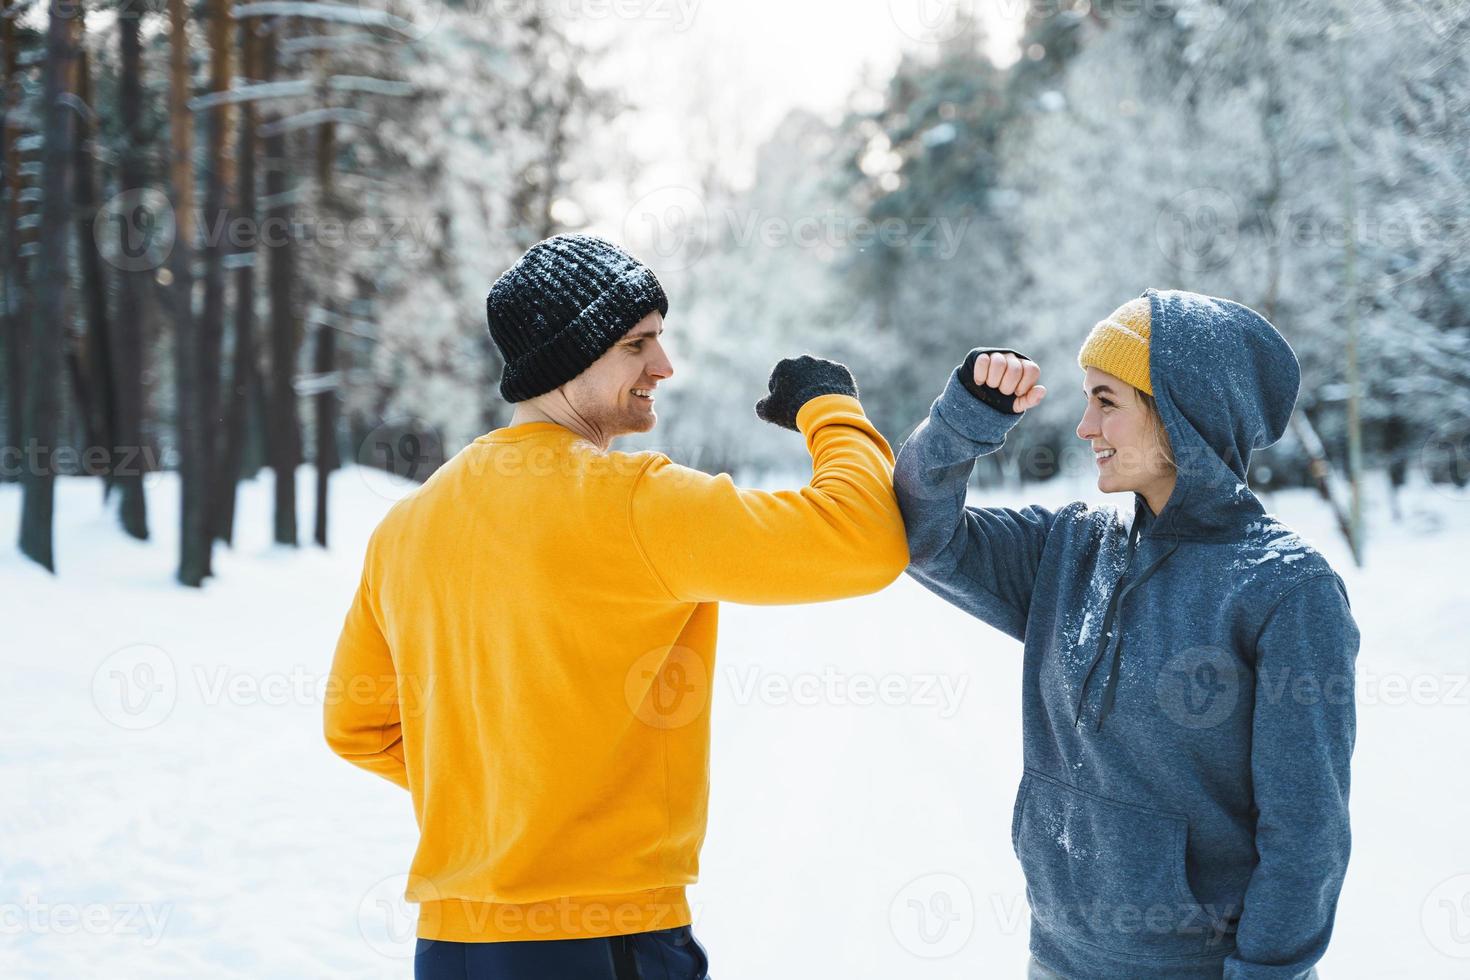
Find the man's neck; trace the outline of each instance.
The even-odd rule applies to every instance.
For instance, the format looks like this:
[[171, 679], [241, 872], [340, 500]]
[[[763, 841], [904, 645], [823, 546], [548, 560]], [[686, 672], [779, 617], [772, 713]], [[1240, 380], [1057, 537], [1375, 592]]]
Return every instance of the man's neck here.
[[509, 425], [513, 426], [537, 422], [550, 422], [561, 426], [581, 436], [604, 452], [608, 450], [612, 438], [598, 431], [598, 427], [584, 419], [568, 404], [564, 405], [553, 402], [546, 404], [539, 404], [529, 401], [517, 403]]

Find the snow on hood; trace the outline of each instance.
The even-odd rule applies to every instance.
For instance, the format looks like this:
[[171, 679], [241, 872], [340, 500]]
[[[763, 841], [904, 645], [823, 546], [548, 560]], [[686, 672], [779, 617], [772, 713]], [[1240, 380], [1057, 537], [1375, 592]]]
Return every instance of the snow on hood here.
[[1251, 453], [1276, 443], [1285, 432], [1300, 388], [1300, 367], [1291, 346], [1264, 317], [1240, 303], [1185, 291], [1148, 289], [1143, 295], [1150, 299], [1150, 380], [1179, 470], [1175, 491], [1148, 533], [1181, 538], [1213, 538], [1238, 535], [1246, 522], [1262, 515], [1261, 505], [1245, 484]]

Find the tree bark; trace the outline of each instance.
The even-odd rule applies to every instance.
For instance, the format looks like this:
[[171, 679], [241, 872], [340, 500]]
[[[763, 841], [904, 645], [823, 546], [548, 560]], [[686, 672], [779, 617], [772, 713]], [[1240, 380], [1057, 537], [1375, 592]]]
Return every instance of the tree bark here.
[[[336, 336], [334, 327], [317, 324], [314, 371], [324, 386], [315, 396], [316, 446], [315, 455], [316, 489], [314, 539], [323, 548], [328, 546], [329, 484], [330, 475], [338, 466], [335, 440], [338, 412], [339, 383], [326, 384], [337, 368]], [[316, 163], [319, 208], [322, 215], [336, 214], [333, 176], [336, 147], [335, 125], [328, 121], [318, 132]], [[330, 247], [322, 248], [323, 278], [326, 284], [323, 302], [329, 313], [335, 309], [336, 254]]]
[[[328, 495], [330, 473], [338, 467], [336, 447], [338, 384], [324, 385], [315, 397], [316, 421], [316, 502], [314, 536], [316, 543], [325, 549], [328, 543]], [[336, 370], [336, 330], [320, 323], [316, 328], [316, 336], [314, 372], [324, 379]]]
[[[10, 130], [14, 112], [20, 101], [18, 53], [19, 35], [12, 16], [13, 0], [0, 0], [0, 45], [3, 49], [3, 87], [0, 91], [0, 152], [3, 156], [3, 184], [0, 189], [4, 197], [3, 232], [0, 236], [0, 283], [4, 290], [4, 306], [0, 308], [0, 329], [3, 333], [6, 364], [6, 417], [5, 445], [18, 448], [22, 446], [25, 405], [25, 380], [26, 350], [29, 340], [29, 323], [25, 272], [21, 252], [21, 232], [19, 224], [23, 183], [20, 173], [20, 154]], [[0, 473], [0, 481], [19, 480], [20, 471], [5, 467]]]
[[118, 457], [118, 446], [113, 429], [117, 413], [106, 270], [94, 231], [94, 224], [98, 209], [98, 191], [93, 160], [94, 119], [93, 92], [85, 34], [78, 37], [77, 74], [77, 92], [85, 110], [78, 117], [74, 152], [76, 213], [74, 219], [81, 271], [81, 280], [87, 324], [85, 354], [81, 359], [81, 378], [86, 385], [85, 414], [89, 444], [103, 450], [101, 471], [109, 496], [113, 485], [112, 468]]
[[[151, 284], [145, 281], [149, 272], [125, 267], [119, 269], [114, 344], [116, 415], [115, 436], [122, 456], [112, 474], [119, 494], [119, 518], [125, 533], [144, 541], [149, 536], [143, 478], [147, 466], [143, 440], [144, 395], [142, 382], [144, 334], [142, 326], [151, 307]], [[118, 110], [121, 130], [118, 166], [119, 189], [124, 193], [142, 191], [147, 180], [141, 144], [142, 84], [142, 59], [140, 37], [142, 9], [129, 3], [118, 10], [119, 62]], [[121, 255], [128, 255], [135, 244], [125, 222], [118, 230]]]
[[[250, 236], [251, 246], [231, 249], [238, 263], [235, 268], [234, 341], [228, 411], [220, 461], [219, 494], [220, 505], [213, 528], [215, 536], [228, 544], [232, 543], [239, 481], [242, 476], [248, 420], [256, 374], [255, 332], [255, 265], [254, 236]], [[257, 221], [255, 175], [256, 142], [255, 138], [256, 112], [254, 103], [246, 101], [239, 108], [236, 142], [236, 192], [231, 213], [232, 222], [241, 217], [254, 226]], [[258, 70], [256, 20], [246, 19], [239, 22], [240, 74], [246, 80], [254, 79]]]
[[1340, 530], [1351, 545], [1352, 539], [1351, 519], [1348, 505], [1343, 502], [1338, 478], [1328, 458], [1323, 444], [1313, 424], [1304, 411], [1299, 407], [1291, 414], [1290, 425], [1309, 461], [1310, 473], [1320, 496], [1330, 507]]
[[[27, 363], [24, 445], [26, 461], [22, 468], [23, 501], [19, 543], [21, 552], [53, 573], [55, 569], [53, 546], [54, 476], [52, 457], [56, 440], [65, 320], [64, 287], [40, 289], [36, 297]], [[39, 249], [36, 258], [36, 282], [61, 284], [67, 281], [67, 241], [70, 205], [69, 177], [74, 114], [65, 101], [72, 81], [83, 12], [80, 3], [53, 0], [48, 9], [46, 58], [43, 65], [42, 96], [43, 144]]]
[[[295, 546], [297, 542], [295, 470], [300, 458], [296, 396], [293, 384], [298, 343], [298, 326], [293, 308], [295, 269], [294, 243], [288, 230], [278, 240], [267, 243], [271, 344], [271, 380], [270, 424], [268, 436], [270, 463], [275, 479], [274, 541]], [[277, 129], [264, 139], [265, 192], [270, 199], [265, 221], [277, 230], [289, 228], [290, 204], [286, 202], [287, 180], [286, 137]], [[275, 80], [277, 61], [277, 40], [273, 28], [261, 37], [262, 81]]]
[[205, 475], [207, 471], [200, 403], [200, 344], [192, 307], [193, 177], [191, 165], [192, 119], [187, 104], [191, 95], [186, 0], [169, 0], [170, 42], [170, 181], [174, 202], [177, 233], [171, 264], [173, 274], [172, 291], [175, 330], [176, 418], [181, 495], [180, 556], [177, 580], [188, 586], [199, 587], [209, 572], [210, 541], [206, 524]]
[[[220, 390], [224, 319], [226, 315], [224, 258], [230, 248], [228, 239], [231, 214], [228, 190], [232, 178], [227, 146], [232, 109], [228, 103], [208, 109], [207, 176], [205, 194], [204, 293], [202, 319], [200, 324], [199, 391], [202, 440], [208, 455], [204, 476], [207, 531], [213, 537], [219, 524], [224, 489], [221, 457], [224, 451], [225, 419]], [[228, 91], [232, 77], [230, 0], [208, 0], [208, 35], [211, 57], [210, 92]]]

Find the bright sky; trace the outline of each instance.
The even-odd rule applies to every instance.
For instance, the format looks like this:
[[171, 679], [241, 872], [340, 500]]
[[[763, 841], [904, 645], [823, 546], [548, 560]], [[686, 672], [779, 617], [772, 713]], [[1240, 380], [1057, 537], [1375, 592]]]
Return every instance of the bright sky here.
[[756, 150], [790, 109], [804, 107], [835, 119], [867, 71], [871, 79], [881, 83], [905, 49], [928, 50], [953, 27], [956, 9], [980, 16], [988, 27], [990, 55], [1003, 65], [1014, 61], [1024, 0], [552, 0], [580, 13], [577, 18], [589, 41], [611, 44], [616, 52], [588, 77], [621, 90], [639, 107], [623, 121], [626, 142], [640, 162], [636, 173], [615, 190], [611, 179], [589, 204], [597, 229], [614, 236], [630, 199], [668, 185], [694, 185], [702, 168], [714, 163], [729, 180], [742, 186], [751, 180]]

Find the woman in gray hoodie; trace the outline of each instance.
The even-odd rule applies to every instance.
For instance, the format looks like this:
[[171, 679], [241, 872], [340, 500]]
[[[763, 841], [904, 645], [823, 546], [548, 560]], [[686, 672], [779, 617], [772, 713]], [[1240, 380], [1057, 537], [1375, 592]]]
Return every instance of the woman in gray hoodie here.
[[1282, 437], [1301, 383], [1297, 357], [1271, 323], [1240, 304], [1192, 293], [1150, 290], [1095, 326], [1080, 353], [1087, 406], [1076, 433], [1094, 449], [1100, 490], [1135, 494], [1129, 512], [1077, 502], [1057, 510], [966, 507], [966, 485], [976, 458], [1000, 449], [1010, 428], [1045, 396], [1037, 365], [1012, 350], [974, 349], [899, 453], [894, 480], [908, 531], [912, 575], [937, 595], [1023, 642], [1024, 773], [1014, 807], [1012, 839], [1027, 881], [1034, 975], [1076, 980], [1218, 978], [1273, 980], [1308, 977], [1326, 949], [1349, 854], [1349, 765], [1355, 730], [1353, 671], [1359, 638], [1342, 581], [1320, 554], [1267, 513], [1245, 482], [1250, 454]]

